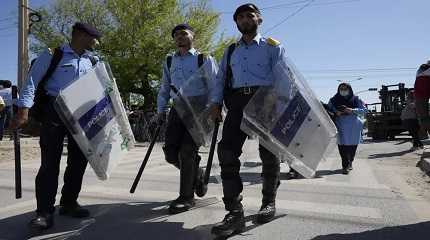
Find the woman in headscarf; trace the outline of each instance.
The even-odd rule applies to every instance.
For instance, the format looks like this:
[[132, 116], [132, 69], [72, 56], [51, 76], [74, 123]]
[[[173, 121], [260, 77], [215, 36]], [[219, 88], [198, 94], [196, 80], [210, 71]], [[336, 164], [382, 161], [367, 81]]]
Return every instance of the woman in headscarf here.
[[339, 151], [342, 161], [342, 174], [348, 174], [352, 169], [352, 163], [354, 159], [357, 147], [362, 140], [363, 121], [361, 120], [364, 116], [367, 110], [362, 101], [358, 96], [354, 95], [351, 85], [347, 83], [341, 83], [338, 87], [337, 93], [331, 98], [328, 104], [329, 109], [336, 114], [335, 123], [338, 130], [338, 145]]

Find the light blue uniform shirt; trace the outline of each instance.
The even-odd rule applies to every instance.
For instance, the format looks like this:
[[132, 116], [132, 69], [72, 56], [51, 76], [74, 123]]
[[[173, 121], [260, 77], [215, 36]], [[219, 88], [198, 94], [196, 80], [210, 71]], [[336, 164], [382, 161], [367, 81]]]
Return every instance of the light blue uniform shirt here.
[[[359, 100], [359, 106], [356, 108], [354, 108], [352, 114], [348, 115], [342, 115], [336, 117], [335, 121], [338, 131], [338, 145], [358, 145], [362, 140], [363, 120], [367, 110], [361, 100]], [[336, 112], [336, 109], [331, 101], [329, 101], [328, 106], [332, 112]]]
[[[282, 45], [273, 46], [267, 43], [267, 39], [258, 34], [257, 34], [253, 40], [248, 46], [242, 39], [237, 43], [236, 47], [231, 56], [230, 63], [232, 71], [232, 88], [248, 87], [255, 86], [269, 86], [273, 84], [273, 76], [272, 69], [278, 61], [285, 59], [285, 50]], [[227, 71], [227, 62], [228, 48], [227, 48], [221, 61], [219, 70], [217, 75], [216, 86], [213, 92], [212, 97], [214, 103], [221, 103], [222, 101], [226, 75]]]
[[[174, 86], [176, 90], [181, 90], [181, 87], [199, 70], [198, 59], [199, 52], [192, 47], [185, 56], [181, 56], [177, 53], [172, 54], [172, 63], [169, 71], [166, 61], [163, 65], [163, 74], [160, 88], [157, 99], [157, 112], [159, 113], [167, 111], [167, 105], [171, 97], [175, 97], [175, 92], [171, 86]], [[214, 88], [214, 84], [217, 72], [217, 65], [214, 59], [210, 56], [205, 56], [204, 61], [202, 66], [203, 70], [207, 74], [210, 85], [208, 86], [209, 90]], [[186, 86], [186, 96], [195, 96], [203, 94], [207, 94], [207, 88], [200, 84]]]
[[[45, 89], [48, 95], [53, 96], [57, 96], [61, 90], [68, 86], [93, 67], [89, 57], [91, 53], [87, 52], [80, 56], [72, 50], [68, 44], [64, 44], [61, 48], [63, 52], [63, 56], [57, 67], [50, 78], [47, 81], [45, 85]], [[46, 50], [35, 61], [27, 77], [27, 81], [20, 91], [20, 97], [17, 105], [20, 107], [30, 108], [33, 104], [34, 95], [38, 85], [48, 69], [52, 58], [50, 51]]]

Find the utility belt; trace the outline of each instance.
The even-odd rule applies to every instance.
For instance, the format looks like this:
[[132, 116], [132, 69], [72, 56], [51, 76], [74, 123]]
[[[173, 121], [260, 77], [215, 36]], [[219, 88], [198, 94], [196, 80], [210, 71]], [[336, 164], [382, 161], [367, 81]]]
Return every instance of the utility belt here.
[[232, 109], [241, 110], [245, 107], [250, 100], [259, 88], [259, 86], [253, 86], [249, 87], [245, 87], [235, 88], [228, 90], [226, 94], [224, 96], [224, 102], [228, 110]]
[[230, 90], [232, 94], [238, 95], [236, 94], [243, 95], [253, 95], [259, 88], [259, 86], [253, 86], [249, 87], [244, 87], [234, 88]]

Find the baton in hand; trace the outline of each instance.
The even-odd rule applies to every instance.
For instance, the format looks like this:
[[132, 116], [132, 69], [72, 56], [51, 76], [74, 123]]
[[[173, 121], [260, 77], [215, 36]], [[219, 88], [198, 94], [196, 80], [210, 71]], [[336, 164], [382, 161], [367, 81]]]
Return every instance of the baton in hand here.
[[158, 124], [158, 125], [155, 132], [145, 156], [145, 157], [135, 178], [131, 188], [130, 191], [130, 193], [134, 193], [142, 174], [145, 167], [148, 161], [154, 145], [159, 134], [161, 129], [162, 124]]
[[15, 162], [15, 195], [16, 199], [20, 199], [22, 197], [22, 193], [21, 174], [21, 158], [20, 143], [19, 130], [17, 129], [13, 131], [14, 146]]
[[[14, 152], [15, 160], [15, 195], [16, 199], [20, 199], [22, 197], [22, 193], [21, 172], [21, 158], [19, 128], [15, 128], [17, 129], [13, 129]], [[12, 86], [12, 98], [16, 103], [17, 97], [17, 90], [16, 86]], [[12, 109], [12, 114], [15, 115], [17, 111], [17, 107], [13, 105], [12, 104], [13, 111]]]
[[[12, 129], [13, 131], [13, 148], [15, 155], [15, 198], [18, 199], [22, 197], [22, 193], [21, 174], [21, 145], [19, 135], [19, 127], [17, 127]], [[18, 87], [16, 86], [12, 86], [12, 100], [13, 98], [12, 111], [13, 119], [15, 119], [15, 117], [18, 112], [18, 108], [15, 104], [15, 103], [18, 99]]]
[[204, 181], [205, 185], [207, 185], [209, 181], [210, 175], [213, 159], [215, 148], [215, 144], [216, 146], [218, 131], [219, 127], [219, 123], [220, 122], [216, 121], [212, 137], [209, 154], [207, 164], [205, 171]]

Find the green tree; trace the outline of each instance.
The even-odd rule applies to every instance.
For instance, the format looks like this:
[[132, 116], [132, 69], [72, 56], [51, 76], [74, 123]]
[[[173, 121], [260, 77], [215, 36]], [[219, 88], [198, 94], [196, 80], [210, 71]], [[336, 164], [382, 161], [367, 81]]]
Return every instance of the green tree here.
[[71, 27], [76, 20], [90, 23], [97, 27], [104, 35], [101, 42], [99, 53], [103, 59], [109, 62], [113, 73], [116, 78], [122, 96], [127, 100], [130, 93], [136, 93], [144, 96], [144, 109], [154, 109], [156, 100], [157, 87], [162, 75], [162, 64], [167, 53], [174, 51], [175, 47], [171, 35], [171, 29], [178, 23], [186, 22], [193, 26], [196, 32], [195, 45], [199, 50], [205, 53], [213, 53], [219, 59], [225, 46], [233, 40], [227, 39], [222, 35], [219, 39], [214, 39], [219, 20], [219, 14], [209, 6], [208, 0], [198, 0], [191, 3], [185, 3], [175, 0], [56, 0], [52, 5], [39, 9], [43, 17], [43, 21], [32, 26], [33, 40], [30, 48], [34, 54], [47, 47], [55, 47], [70, 40]]

